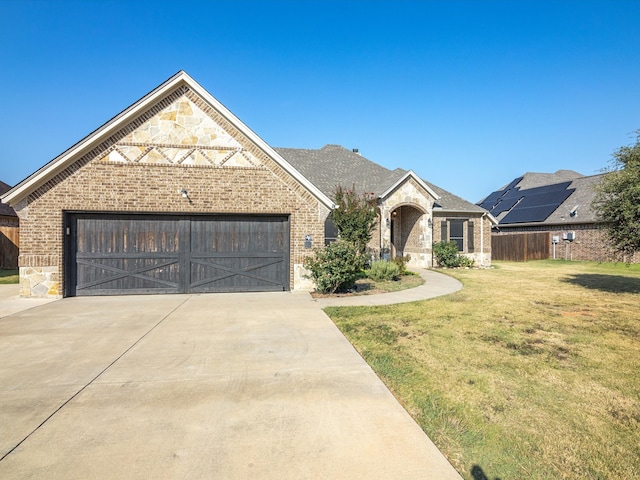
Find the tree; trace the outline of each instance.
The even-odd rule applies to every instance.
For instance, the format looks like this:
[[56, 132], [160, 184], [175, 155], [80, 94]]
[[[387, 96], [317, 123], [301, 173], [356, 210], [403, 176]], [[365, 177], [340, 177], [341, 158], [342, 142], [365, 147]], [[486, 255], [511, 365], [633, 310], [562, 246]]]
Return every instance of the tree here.
[[304, 266], [310, 271], [310, 276], [315, 282], [317, 291], [325, 293], [333, 293], [351, 288], [355, 283], [367, 263], [366, 250], [367, 245], [370, 240], [377, 220], [376, 201], [371, 194], [358, 195], [354, 189], [348, 190], [339, 186], [336, 190], [334, 199], [336, 206], [332, 213], [333, 221], [338, 233], [338, 240], [322, 248], [314, 249], [314, 257], [306, 257], [303, 262]]
[[341, 239], [355, 245], [360, 254], [366, 253], [366, 247], [371, 238], [377, 221], [376, 200], [372, 194], [364, 193], [360, 195], [356, 193], [355, 188], [350, 189], [344, 189], [341, 185], [336, 188], [334, 199], [336, 206], [331, 215], [335, 226]]
[[612, 165], [596, 189], [596, 195], [592, 205], [608, 236], [616, 251], [625, 255], [631, 255], [635, 252], [640, 250], [640, 130], [636, 130], [636, 144], [628, 146], [623, 146], [613, 153], [611, 161]]

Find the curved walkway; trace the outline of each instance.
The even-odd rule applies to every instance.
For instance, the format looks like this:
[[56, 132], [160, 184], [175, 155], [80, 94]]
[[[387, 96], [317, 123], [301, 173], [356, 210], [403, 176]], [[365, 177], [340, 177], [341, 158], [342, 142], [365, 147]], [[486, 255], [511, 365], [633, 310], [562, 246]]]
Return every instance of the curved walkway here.
[[462, 283], [455, 279], [442, 273], [432, 270], [422, 269], [416, 272], [426, 281], [423, 284], [417, 287], [395, 292], [381, 294], [348, 296], [341, 297], [337, 296], [313, 299], [322, 308], [329, 306], [369, 306], [388, 305], [423, 300], [453, 293], [462, 289]]

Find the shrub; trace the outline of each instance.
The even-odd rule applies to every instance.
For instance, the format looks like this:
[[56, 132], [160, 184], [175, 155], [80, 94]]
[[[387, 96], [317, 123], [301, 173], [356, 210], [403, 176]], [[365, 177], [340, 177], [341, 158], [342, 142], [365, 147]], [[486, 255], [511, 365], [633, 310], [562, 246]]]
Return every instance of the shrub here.
[[442, 241], [433, 245], [433, 253], [437, 263], [441, 267], [451, 268], [460, 267], [472, 267], [475, 263], [473, 259], [464, 256], [459, 254], [456, 242], [451, 241], [447, 242]]
[[341, 240], [329, 244], [323, 248], [314, 249], [314, 256], [304, 258], [304, 265], [310, 272], [310, 276], [315, 282], [317, 291], [323, 293], [333, 293], [337, 291], [343, 291], [354, 286], [356, 281], [360, 275], [366, 260], [365, 256], [360, 254], [357, 247], [351, 243]]
[[442, 241], [433, 245], [433, 253], [438, 265], [438, 266], [450, 268], [457, 267], [459, 266], [459, 257], [457, 244], [454, 242], [448, 242]]
[[473, 267], [475, 263], [474, 259], [461, 255], [459, 255], [459, 266], [462, 267], [469, 267], [467, 268]]
[[383, 281], [396, 280], [401, 274], [400, 268], [398, 264], [394, 262], [390, 262], [385, 260], [379, 260], [372, 263], [370, 269], [366, 271], [368, 277], [376, 281]]
[[397, 256], [392, 259], [392, 262], [398, 265], [399, 269], [400, 275], [405, 275], [408, 273], [406, 268], [406, 264], [410, 261], [411, 258], [409, 254], [404, 256], [400, 257]]

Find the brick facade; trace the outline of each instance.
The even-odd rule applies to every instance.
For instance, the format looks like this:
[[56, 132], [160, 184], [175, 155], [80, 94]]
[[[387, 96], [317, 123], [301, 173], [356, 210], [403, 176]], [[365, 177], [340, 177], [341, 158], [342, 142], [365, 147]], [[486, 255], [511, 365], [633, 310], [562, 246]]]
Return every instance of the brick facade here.
[[[64, 243], [63, 212], [133, 212], [193, 214], [245, 213], [290, 215], [290, 283], [294, 289], [307, 287], [300, 267], [305, 256], [312, 252], [304, 246], [305, 234], [321, 242], [328, 209], [274, 160], [194, 93], [182, 87], [84, 155], [32, 193], [16, 207], [21, 227], [21, 244], [19, 262], [21, 273], [21, 296], [61, 296], [64, 283]], [[188, 199], [179, 194], [182, 189], [188, 190]]]
[[[373, 250], [391, 258], [397, 256], [410, 256], [409, 266], [424, 268], [433, 267], [433, 244], [440, 241], [441, 237], [440, 221], [454, 218], [465, 220], [465, 238], [463, 254], [473, 259], [478, 266], [491, 266], [491, 231], [492, 223], [482, 212], [448, 213], [434, 208], [435, 197], [412, 177], [408, 177], [384, 198], [380, 198], [380, 221], [373, 238], [375, 242]], [[473, 251], [469, 250], [468, 233], [468, 221], [473, 221]]]
[[[314, 287], [303, 266], [303, 259], [323, 244], [325, 222], [332, 206], [331, 194], [323, 192], [278, 152], [269, 146], [184, 72], [180, 72], [12, 189], [7, 197], [19, 216], [21, 232], [19, 260], [22, 296], [62, 296], [66, 278], [73, 278], [65, 270], [66, 213], [130, 213], [189, 215], [246, 214], [287, 216], [289, 220], [289, 285], [294, 289], [309, 289]], [[434, 209], [435, 201], [441, 196], [409, 170], [379, 194], [379, 220], [370, 245], [373, 254], [384, 258], [394, 255], [411, 255], [410, 267], [432, 267], [432, 243], [439, 240], [439, 218], [452, 217]], [[477, 264], [490, 265], [490, 223], [481, 212], [472, 211], [464, 216], [474, 221], [474, 252], [465, 247], [465, 254], [473, 256]], [[341, 148], [332, 148], [331, 155], [345, 155]], [[462, 201], [461, 211], [468, 202]]]
[[[433, 219], [433, 233], [434, 243], [442, 242], [442, 222], [446, 222], [450, 220], [464, 220], [463, 230], [464, 234], [462, 254], [474, 260], [477, 266], [491, 266], [491, 238], [492, 224], [488, 218], [482, 214], [472, 215], [468, 213], [457, 213], [435, 212]], [[473, 251], [469, 250], [468, 226], [470, 221], [473, 222]]]

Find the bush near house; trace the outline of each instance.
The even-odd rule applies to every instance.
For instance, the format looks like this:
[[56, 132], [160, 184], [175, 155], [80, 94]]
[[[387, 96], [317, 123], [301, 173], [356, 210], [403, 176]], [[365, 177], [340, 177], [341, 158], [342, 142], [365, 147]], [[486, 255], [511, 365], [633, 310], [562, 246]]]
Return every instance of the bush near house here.
[[315, 282], [317, 291], [321, 293], [333, 293], [346, 290], [353, 286], [361, 274], [365, 266], [366, 257], [360, 254], [357, 247], [351, 243], [343, 240], [339, 240], [330, 244], [323, 248], [314, 249], [314, 256], [304, 258], [304, 265], [310, 272], [310, 276]]
[[448, 268], [465, 267], [469, 267], [473, 266], [474, 262], [472, 259], [459, 254], [456, 242], [451, 241], [447, 242], [443, 241], [434, 244], [433, 249], [433, 253], [438, 266]]
[[376, 222], [375, 200], [368, 194], [358, 195], [354, 189], [348, 190], [339, 186], [336, 190], [334, 196], [337, 207], [331, 214], [338, 233], [339, 239], [325, 247], [314, 250], [314, 256], [305, 258], [303, 264], [310, 272], [310, 276], [315, 282], [317, 291], [321, 293], [334, 293], [338, 291], [344, 291], [354, 286], [356, 281], [360, 276], [369, 260], [366, 253], [366, 246], [370, 239]]
[[397, 263], [384, 260], [379, 260], [372, 263], [370, 268], [365, 272], [368, 277], [377, 282], [384, 281], [396, 280], [400, 277], [401, 273], [400, 267]]

